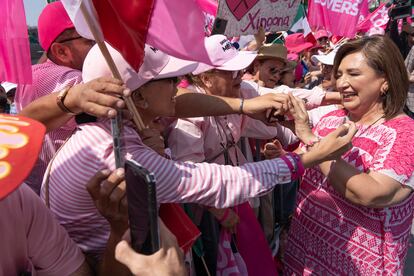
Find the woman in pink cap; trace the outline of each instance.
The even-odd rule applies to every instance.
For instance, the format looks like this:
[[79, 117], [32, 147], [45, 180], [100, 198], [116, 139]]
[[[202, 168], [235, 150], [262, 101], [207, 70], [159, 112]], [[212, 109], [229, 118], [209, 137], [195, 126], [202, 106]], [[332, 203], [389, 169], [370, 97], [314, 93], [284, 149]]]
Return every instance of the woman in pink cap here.
[[[145, 146], [130, 121], [125, 120], [123, 130], [123, 158], [133, 159], [154, 173], [157, 180], [157, 197], [160, 202], [197, 202], [201, 204], [223, 208], [239, 204], [254, 196], [271, 188], [279, 183], [283, 183], [299, 176], [302, 165], [307, 167], [321, 161], [334, 158], [333, 152], [345, 150], [353, 133], [353, 128], [343, 127], [320, 144], [317, 151], [313, 151], [301, 156], [293, 155], [280, 159], [238, 167], [230, 167], [208, 164], [198, 164], [172, 161], [167, 159]], [[110, 119], [98, 119], [98, 121], [79, 125], [77, 130], [59, 151], [50, 165], [49, 179], [45, 178], [42, 188], [42, 199], [48, 194], [50, 208], [61, 225], [66, 229], [73, 240], [90, 256], [99, 259], [106, 245], [111, 230], [106, 219], [100, 215], [85, 187], [85, 183], [98, 171], [105, 169], [115, 170], [115, 160], [113, 150], [113, 140], [110, 130]], [[117, 51], [108, 46], [111, 54], [126, 86], [133, 92], [133, 99], [145, 124], [150, 125], [158, 116], [171, 116], [175, 114], [176, 77], [193, 71], [197, 64], [173, 58], [152, 47], [146, 46], [143, 64], [138, 72], [134, 71]], [[83, 71], [83, 78], [85, 82], [104, 76], [112, 76], [111, 72], [98, 47], [94, 46], [85, 59]], [[345, 137], [337, 137], [344, 132], [349, 132]], [[116, 241], [121, 236], [110, 236]]]
[[[263, 123], [238, 114], [224, 116], [210, 116], [177, 120], [168, 130], [168, 145], [172, 152], [172, 158], [176, 160], [198, 162], [205, 162], [237, 166], [246, 163], [246, 159], [237, 144], [242, 136], [261, 139], [272, 139], [277, 136], [287, 144], [295, 142], [296, 138], [289, 130], [280, 126], [274, 127], [267, 127]], [[241, 77], [245, 68], [258, 58], [268, 58], [272, 51], [262, 52], [260, 47], [258, 57], [255, 53], [243, 51], [239, 52], [231, 44], [224, 35], [215, 35], [206, 39], [205, 44], [210, 56], [223, 64], [215, 68], [201, 63], [189, 78], [191, 85], [188, 89], [200, 93], [239, 98], [246, 98], [258, 96], [261, 90], [267, 93], [275, 93], [276, 91], [264, 88], [252, 81], [242, 81]], [[238, 222], [237, 209], [220, 209], [209, 208], [208, 210], [213, 216], [218, 224], [231, 231], [235, 229]], [[293, 90], [295, 94], [308, 97], [309, 105], [318, 106], [325, 96], [324, 90], [318, 93], [307, 90]], [[280, 49], [277, 53], [271, 56], [283, 65], [286, 61], [286, 49], [281, 45], [273, 45], [269, 50]], [[211, 227], [214, 223], [210, 216], [198, 208], [197, 213], [203, 216], [203, 221], [200, 217], [195, 223], [202, 224], [206, 233], [207, 227]], [[214, 252], [214, 246], [218, 239], [213, 236], [205, 237], [205, 242], [213, 240], [209, 253]], [[216, 256], [212, 253], [211, 260], [207, 259], [211, 269], [215, 271]], [[287, 95], [282, 93], [277, 93], [283, 102]], [[285, 89], [285, 94], [291, 89]]]

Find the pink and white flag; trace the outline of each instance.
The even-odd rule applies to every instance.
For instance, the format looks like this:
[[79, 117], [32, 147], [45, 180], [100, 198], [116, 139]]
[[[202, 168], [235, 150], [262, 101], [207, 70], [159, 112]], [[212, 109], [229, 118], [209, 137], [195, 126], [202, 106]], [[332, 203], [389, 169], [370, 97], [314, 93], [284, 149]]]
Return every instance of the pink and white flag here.
[[218, 2], [213, 0], [197, 0], [198, 4], [200, 7], [204, 15], [205, 23], [204, 27], [205, 35], [208, 36], [210, 35], [212, 31], [213, 25], [217, 12], [218, 6]]
[[2, 16], [0, 16], [0, 81], [7, 81], [22, 84], [28, 84], [32, 83], [31, 61], [30, 56], [30, 50], [27, 27], [23, 3], [23, 0], [0, 0], [0, 9], [2, 12]]
[[390, 7], [386, 7], [386, 3], [382, 3], [377, 9], [370, 14], [361, 22], [357, 25], [357, 29], [358, 31], [369, 32], [374, 29], [380, 29], [385, 30], [387, 24], [389, 20], [388, 11]]
[[323, 28], [335, 35], [343, 36], [353, 38], [357, 31], [356, 26], [359, 21], [361, 16], [366, 17], [368, 14], [368, 0], [309, 0], [309, 6], [308, 19], [311, 27], [317, 28]]
[[182, 0], [178, 1], [160, 0], [137, 0], [133, 1], [127, 0], [61, 0], [79, 33], [84, 37], [93, 38], [80, 9], [81, 2], [94, 18], [94, 24], [107, 42], [117, 49], [134, 69], [138, 70], [143, 60], [143, 51], [145, 42], [168, 54], [182, 59], [198, 61], [209, 64], [211, 63], [204, 45], [204, 16], [196, 0]]

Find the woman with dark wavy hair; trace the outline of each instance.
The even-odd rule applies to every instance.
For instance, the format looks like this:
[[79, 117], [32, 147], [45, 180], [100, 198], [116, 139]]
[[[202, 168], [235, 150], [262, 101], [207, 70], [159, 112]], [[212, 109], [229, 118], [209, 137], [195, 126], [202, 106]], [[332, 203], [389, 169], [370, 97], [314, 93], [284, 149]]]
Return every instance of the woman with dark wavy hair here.
[[389, 38], [381, 36], [371, 36], [351, 41], [341, 47], [335, 57], [334, 70], [338, 90], [341, 94], [344, 109], [333, 111], [324, 116], [314, 128], [313, 133], [322, 138], [348, 120], [356, 123], [358, 130], [352, 141], [354, 147], [337, 160], [325, 162], [306, 171], [299, 191], [296, 211], [292, 221], [286, 255], [286, 274], [347, 275], [402, 275], [407, 251], [414, 206], [414, 175], [414, 144], [412, 138], [414, 131], [414, 121], [402, 112], [406, 100], [409, 82], [403, 59], [398, 49]]

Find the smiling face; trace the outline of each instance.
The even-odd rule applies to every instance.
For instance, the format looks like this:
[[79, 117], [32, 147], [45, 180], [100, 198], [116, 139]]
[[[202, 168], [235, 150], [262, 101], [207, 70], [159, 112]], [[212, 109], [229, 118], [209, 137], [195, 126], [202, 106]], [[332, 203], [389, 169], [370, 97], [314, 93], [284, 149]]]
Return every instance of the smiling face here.
[[213, 95], [231, 97], [240, 97], [240, 86], [242, 79], [241, 79], [243, 71], [227, 71], [214, 69], [204, 73], [200, 74], [200, 78], [207, 93]]
[[382, 111], [381, 91], [385, 91], [385, 87], [388, 85], [384, 76], [380, 75], [367, 64], [365, 56], [360, 52], [356, 52], [348, 55], [343, 58], [339, 66], [335, 77], [337, 81], [336, 84], [338, 91], [341, 93], [343, 106], [349, 111], [351, 115], [358, 117], [362, 117], [363, 115], [377, 110]]
[[155, 80], [149, 82], [145, 84], [133, 93], [133, 99], [135, 104], [144, 118], [148, 121], [154, 120], [157, 117], [166, 117], [175, 116], [175, 105], [176, 101], [175, 98], [177, 91], [177, 78], [169, 78], [165, 79]]
[[254, 78], [263, 86], [267, 88], [274, 88], [280, 80], [281, 76], [281, 72], [285, 65], [281, 60], [272, 58], [274, 59], [256, 60], [254, 66], [255, 74]]

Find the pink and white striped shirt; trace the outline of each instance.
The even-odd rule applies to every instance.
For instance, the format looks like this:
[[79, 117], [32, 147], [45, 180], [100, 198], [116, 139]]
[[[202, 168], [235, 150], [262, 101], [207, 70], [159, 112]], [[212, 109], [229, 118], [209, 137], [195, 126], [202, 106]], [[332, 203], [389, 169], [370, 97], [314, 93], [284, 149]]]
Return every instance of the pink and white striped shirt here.
[[[48, 59], [45, 63], [33, 65], [32, 67], [33, 83], [30, 85], [18, 85], [16, 93], [16, 98], [15, 98], [17, 110], [19, 112], [26, 106], [36, 99], [61, 90], [66, 87], [72, 86], [82, 82], [82, 72], [68, 67], [58, 65], [49, 60]], [[30, 175], [25, 181], [37, 194], [39, 194], [41, 183], [48, 164], [55, 153], [76, 128], [76, 122], [72, 119], [64, 125], [57, 129], [47, 133], [45, 138], [39, 158], [34, 167]]]
[[[280, 159], [270, 160], [236, 167], [213, 164], [184, 162], [176, 162], [163, 158], [142, 143], [141, 139], [128, 122], [123, 129], [123, 146], [124, 154], [127, 159], [134, 159], [155, 174], [157, 182], [157, 197], [160, 202], [192, 202], [220, 208], [233, 206], [264, 193], [278, 183], [286, 183], [291, 181], [291, 173], [286, 163]], [[52, 165], [49, 186], [50, 204], [51, 210], [62, 226], [65, 227], [71, 237], [84, 251], [94, 254], [100, 255], [105, 248], [110, 231], [109, 225], [105, 218], [100, 215], [85, 187], [90, 178], [99, 170], [106, 169], [115, 169], [112, 139], [109, 120], [104, 120], [96, 123], [82, 124], [57, 155]], [[42, 197], [44, 197], [44, 187], [42, 187]], [[288, 157], [291, 162], [294, 158]]]

